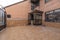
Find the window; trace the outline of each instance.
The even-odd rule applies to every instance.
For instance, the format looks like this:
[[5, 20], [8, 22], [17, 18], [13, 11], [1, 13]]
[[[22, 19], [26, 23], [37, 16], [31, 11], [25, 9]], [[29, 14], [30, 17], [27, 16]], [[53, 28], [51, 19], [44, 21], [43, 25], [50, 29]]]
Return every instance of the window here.
[[49, 2], [51, 0], [45, 0], [45, 3]]
[[57, 10], [51, 10], [53, 11], [46, 12], [45, 17], [45, 21], [50, 22], [60, 22], [60, 9], [55, 9]]
[[52, 11], [48, 11], [50, 12], [46, 12], [46, 21], [50, 22], [54, 22], [55, 20], [55, 13]]
[[40, 0], [31, 0], [31, 10], [34, 10], [38, 5], [39, 7], [40, 1]]
[[37, 4], [41, 1], [39, 0], [31, 0], [31, 3], [36, 4]]
[[53, 12], [56, 14], [56, 22], [60, 22], [60, 9], [57, 9]]

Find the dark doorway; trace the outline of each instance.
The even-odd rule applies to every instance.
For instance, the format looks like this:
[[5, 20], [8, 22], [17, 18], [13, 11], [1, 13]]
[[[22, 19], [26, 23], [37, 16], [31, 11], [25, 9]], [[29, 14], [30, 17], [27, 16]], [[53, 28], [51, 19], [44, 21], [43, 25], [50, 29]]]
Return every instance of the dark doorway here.
[[29, 13], [28, 16], [28, 24], [31, 25], [31, 24], [36, 25], [42, 25], [42, 13], [44, 12], [37, 10], [34, 11]]

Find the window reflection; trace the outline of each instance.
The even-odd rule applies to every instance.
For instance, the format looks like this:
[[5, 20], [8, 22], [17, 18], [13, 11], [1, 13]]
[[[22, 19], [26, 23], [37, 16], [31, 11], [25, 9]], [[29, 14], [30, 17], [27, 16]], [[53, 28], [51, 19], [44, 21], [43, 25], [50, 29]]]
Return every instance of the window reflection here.
[[57, 10], [51, 10], [53, 11], [46, 12], [45, 19], [45, 21], [52, 22], [60, 22], [60, 9], [55, 9]]

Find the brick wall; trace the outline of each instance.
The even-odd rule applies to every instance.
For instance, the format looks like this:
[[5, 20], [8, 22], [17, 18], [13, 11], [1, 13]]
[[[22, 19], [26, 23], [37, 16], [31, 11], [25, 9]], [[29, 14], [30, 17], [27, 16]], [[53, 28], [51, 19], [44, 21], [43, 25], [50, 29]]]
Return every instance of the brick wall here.
[[[27, 1], [13, 5], [9, 7], [7, 7], [5, 8], [8, 15], [9, 13], [11, 16], [11, 18], [7, 18], [7, 24], [8, 26], [11, 25], [9, 26], [14, 25], [18, 25], [18, 20], [20, 25], [24, 25], [25, 22], [26, 25], [27, 21], [26, 24], [25, 21], [28, 20], [28, 14], [30, 11], [30, 5], [29, 0]], [[15, 23], [15, 21], [16, 21], [16, 22]]]
[[60, 23], [50, 22], [45, 22], [45, 12], [53, 10], [60, 8], [60, 0], [52, 0], [49, 2], [45, 4], [44, 1], [45, 0], [41, 0], [40, 2], [41, 6], [40, 4], [40, 10], [43, 10], [44, 11], [43, 16], [42, 20], [43, 18], [43, 25], [50, 26], [51, 27], [52, 26], [53, 27], [60, 28]]

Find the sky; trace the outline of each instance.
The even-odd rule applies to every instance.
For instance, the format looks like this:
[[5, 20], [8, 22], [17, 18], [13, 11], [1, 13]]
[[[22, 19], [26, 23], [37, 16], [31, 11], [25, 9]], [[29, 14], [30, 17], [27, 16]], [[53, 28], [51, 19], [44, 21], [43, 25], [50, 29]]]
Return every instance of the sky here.
[[5, 7], [18, 2], [22, 1], [24, 0], [0, 0], [0, 6], [1, 4], [4, 8]]

